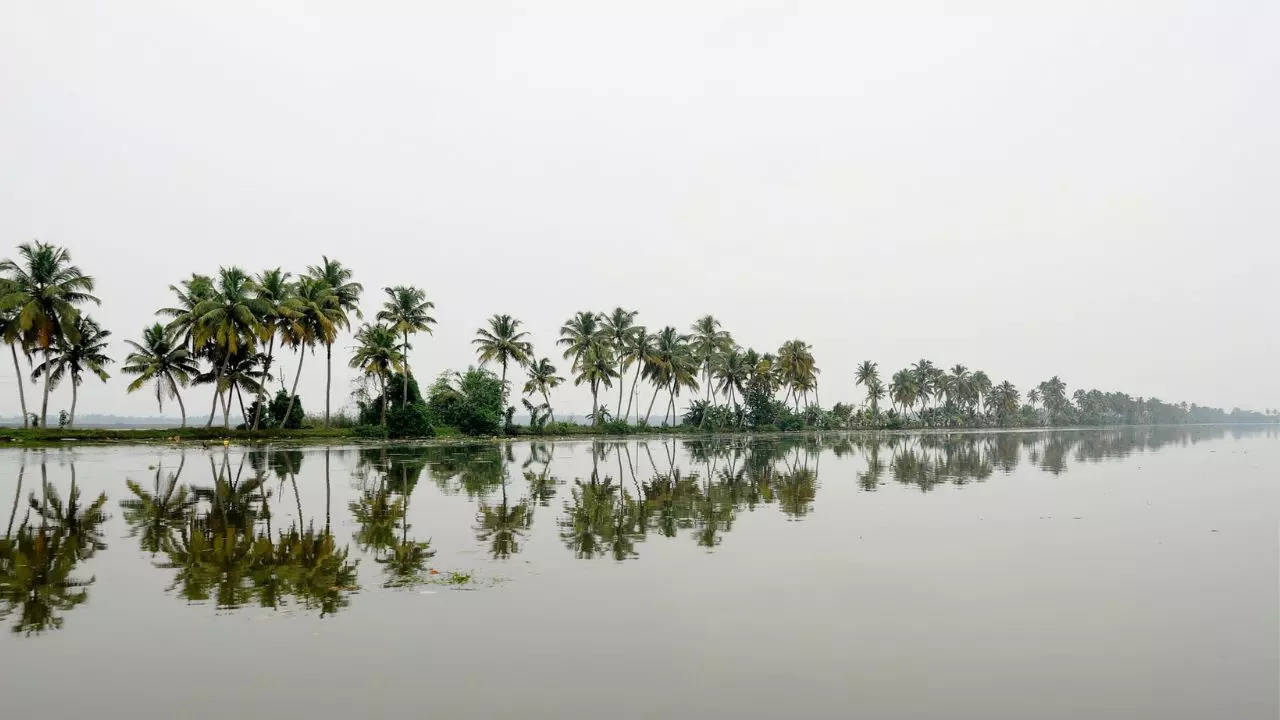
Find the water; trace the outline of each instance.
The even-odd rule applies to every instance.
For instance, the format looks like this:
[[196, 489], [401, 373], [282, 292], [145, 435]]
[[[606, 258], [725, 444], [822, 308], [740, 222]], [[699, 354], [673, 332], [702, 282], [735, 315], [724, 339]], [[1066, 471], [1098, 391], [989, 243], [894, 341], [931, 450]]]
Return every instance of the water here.
[[[0, 566], [0, 702], [6, 717], [353, 717], [649, 717], [1276, 718], [1280, 669], [1280, 435], [1275, 428], [1195, 427], [1036, 433], [765, 439], [528, 443], [439, 447], [245, 449], [147, 446], [0, 451], [0, 523], [12, 516]], [[73, 479], [81, 497], [78, 512], [65, 508]], [[127, 501], [167, 495], [167, 509]], [[87, 506], [103, 494], [102, 520]]]

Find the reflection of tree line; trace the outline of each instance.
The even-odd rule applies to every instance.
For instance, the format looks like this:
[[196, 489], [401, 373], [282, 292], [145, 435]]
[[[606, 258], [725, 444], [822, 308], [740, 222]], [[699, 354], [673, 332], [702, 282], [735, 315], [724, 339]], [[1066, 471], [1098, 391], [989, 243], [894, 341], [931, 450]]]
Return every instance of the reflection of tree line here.
[[[561, 511], [554, 519], [561, 542], [579, 558], [633, 559], [648, 536], [688, 537], [707, 549], [719, 546], [741, 512], [775, 504], [789, 520], [804, 518], [815, 502], [822, 454], [863, 457], [854, 479], [864, 491], [873, 491], [890, 481], [927, 491], [941, 484], [962, 485], [1014, 470], [1023, 461], [1058, 475], [1072, 462], [1093, 462], [1223, 437], [1276, 432], [1272, 429], [1194, 426], [997, 434], [855, 435], [841, 433], [801, 437], [592, 442], [590, 474], [560, 492], [562, 483], [553, 473], [557, 445], [533, 441], [517, 471], [515, 444], [358, 449], [353, 473], [356, 495], [347, 505], [356, 529], [351, 539], [383, 569], [383, 587], [403, 587], [430, 579], [431, 542], [414, 536], [408, 519], [413, 491], [425, 474], [444, 494], [463, 494], [477, 502], [474, 535], [497, 560], [519, 553], [538, 513], [550, 512], [558, 496]], [[297, 480], [305, 454], [297, 450], [250, 450], [233, 463], [229, 451], [209, 454], [206, 484], [184, 484], [181, 477], [192, 472], [183, 454], [175, 467], [157, 466], [149, 486], [128, 479], [129, 496], [119, 503], [131, 534], [160, 567], [173, 573], [172, 591], [190, 601], [213, 601], [219, 608], [299, 606], [325, 615], [346, 606], [357, 587], [356, 563], [331, 533], [330, 450], [325, 449], [325, 514], [320, 528], [305, 515]], [[102, 548], [105, 493], [86, 503], [76, 480], [74, 456], [66, 454], [66, 495], [49, 478], [48, 454], [39, 452], [40, 484], [23, 498], [29, 453], [23, 451], [0, 553], [0, 617], [14, 616], [13, 631], [31, 633], [62, 627], [64, 614], [86, 601], [94, 580], [77, 569]], [[518, 491], [511, 479], [524, 477]]]

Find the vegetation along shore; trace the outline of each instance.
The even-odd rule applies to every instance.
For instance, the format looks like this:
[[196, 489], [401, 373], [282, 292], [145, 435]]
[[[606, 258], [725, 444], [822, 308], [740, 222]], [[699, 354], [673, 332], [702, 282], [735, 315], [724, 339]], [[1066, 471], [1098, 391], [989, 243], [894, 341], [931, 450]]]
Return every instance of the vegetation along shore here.
[[[477, 366], [443, 373], [422, 389], [407, 358], [413, 344], [432, 332], [435, 308], [424, 289], [406, 285], [384, 288], [367, 322], [360, 302], [366, 293], [349, 268], [327, 256], [297, 275], [276, 267], [253, 274], [234, 265], [210, 275], [194, 274], [170, 286], [174, 300], [132, 340], [117, 370], [133, 379], [127, 390], [153, 393], [159, 410], [173, 400], [181, 413], [181, 429], [131, 430], [75, 428], [78, 388], [88, 379], [106, 380], [116, 363], [107, 355], [110, 332], [87, 312], [99, 303], [93, 277], [75, 266], [67, 249], [35, 240], [18, 246], [16, 257], [0, 262], [0, 328], [11, 351], [24, 427], [0, 434], [9, 441], [40, 442], [64, 438], [109, 440], [391, 437], [612, 434], [667, 431], [697, 432], [920, 429], [1245, 422], [1280, 422], [1280, 413], [1221, 409], [1091, 389], [1070, 390], [1056, 374], [1025, 391], [960, 364], [946, 368], [924, 358], [891, 374], [869, 359], [839, 383], [852, 383], [865, 400], [823, 407], [819, 401], [820, 370], [811, 345], [801, 339], [786, 340], [771, 352], [741, 347], [713, 315], [701, 316], [685, 332], [669, 325], [658, 329], [639, 324], [636, 310], [580, 311], [564, 321], [550, 353], [539, 353], [518, 318], [497, 313], [474, 336]], [[333, 413], [332, 365], [339, 336], [352, 330], [355, 344], [336, 351], [362, 378], [351, 394], [355, 413]], [[307, 416], [297, 390], [307, 356], [323, 349], [326, 383], [323, 413]], [[593, 403], [586, 424], [556, 421], [552, 399], [556, 388], [568, 383], [589, 389]], [[206, 386], [209, 415], [189, 429], [186, 396]], [[60, 411], [50, 425], [49, 399], [63, 384], [70, 385], [69, 410]], [[521, 370], [528, 379], [517, 388], [508, 376]], [[25, 388], [28, 377], [37, 390], [29, 399]]]

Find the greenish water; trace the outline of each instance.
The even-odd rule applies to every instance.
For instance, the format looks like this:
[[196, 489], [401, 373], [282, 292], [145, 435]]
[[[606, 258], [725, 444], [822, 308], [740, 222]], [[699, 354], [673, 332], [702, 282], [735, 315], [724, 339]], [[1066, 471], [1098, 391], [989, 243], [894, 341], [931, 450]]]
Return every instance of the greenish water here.
[[843, 434], [777, 439], [522, 442], [479, 446], [278, 449], [125, 447], [0, 451], [0, 624], [0, 705], [6, 717], [651, 717], [1276, 718], [1280, 699], [1280, 435], [1274, 427], [1191, 427], [864, 438]]

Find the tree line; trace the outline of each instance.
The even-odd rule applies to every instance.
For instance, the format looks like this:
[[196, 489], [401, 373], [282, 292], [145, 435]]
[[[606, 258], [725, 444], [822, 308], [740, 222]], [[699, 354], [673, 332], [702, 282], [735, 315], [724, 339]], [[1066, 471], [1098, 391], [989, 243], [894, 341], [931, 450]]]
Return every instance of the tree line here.
[[[945, 370], [925, 358], [884, 378], [876, 361], [862, 361], [851, 381], [866, 397], [860, 405], [840, 403], [824, 409], [819, 402], [819, 370], [810, 343], [794, 338], [767, 352], [741, 346], [712, 314], [698, 318], [685, 333], [671, 325], [653, 330], [638, 322], [637, 310], [577, 311], [562, 324], [554, 344], [569, 367], [566, 379], [550, 357], [538, 354], [521, 321], [505, 313], [492, 316], [472, 340], [480, 367], [441, 376], [423, 398], [407, 358], [414, 339], [435, 327], [434, 304], [423, 289], [405, 284], [386, 288], [372, 322], [365, 322], [360, 303], [364, 289], [347, 266], [326, 256], [297, 275], [275, 267], [253, 274], [231, 265], [212, 275], [195, 274], [169, 287], [174, 299], [130, 346], [120, 371], [132, 377], [128, 393], [150, 387], [162, 412], [165, 400], [177, 400], [184, 427], [188, 423], [183, 389], [204, 384], [213, 388], [206, 428], [219, 417], [229, 430], [234, 405], [244, 428], [299, 427], [303, 420], [297, 389], [306, 356], [323, 347], [326, 377], [323, 426], [331, 424], [333, 346], [343, 331], [353, 330], [354, 346], [348, 361], [376, 390], [356, 393], [363, 424], [409, 428], [400, 434], [429, 434], [436, 425], [464, 425], [477, 434], [516, 432], [509, 374], [514, 367], [527, 373], [520, 402], [529, 418], [525, 431], [547, 432], [570, 427], [555, 420], [551, 391], [569, 381], [591, 392], [590, 425], [619, 433], [636, 426], [680, 426], [699, 430], [1037, 426], [1042, 425], [1276, 421], [1278, 414], [1217, 409], [1095, 390], [1069, 390], [1057, 375], [1023, 392], [1007, 380], [996, 383], [984, 372], [957, 365]], [[111, 334], [84, 310], [100, 304], [92, 277], [73, 264], [68, 249], [35, 240], [18, 246], [17, 257], [0, 262], [0, 330], [11, 349], [24, 423], [47, 427], [49, 393], [67, 379], [72, 389], [70, 412], [59, 423], [74, 425], [79, 387], [87, 377], [108, 378], [107, 342]], [[42, 387], [39, 414], [28, 412], [24, 375]], [[284, 349], [297, 356], [293, 368], [276, 367]], [[281, 388], [268, 398], [272, 381]], [[24, 374], [19, 354], [28, 360]]]

